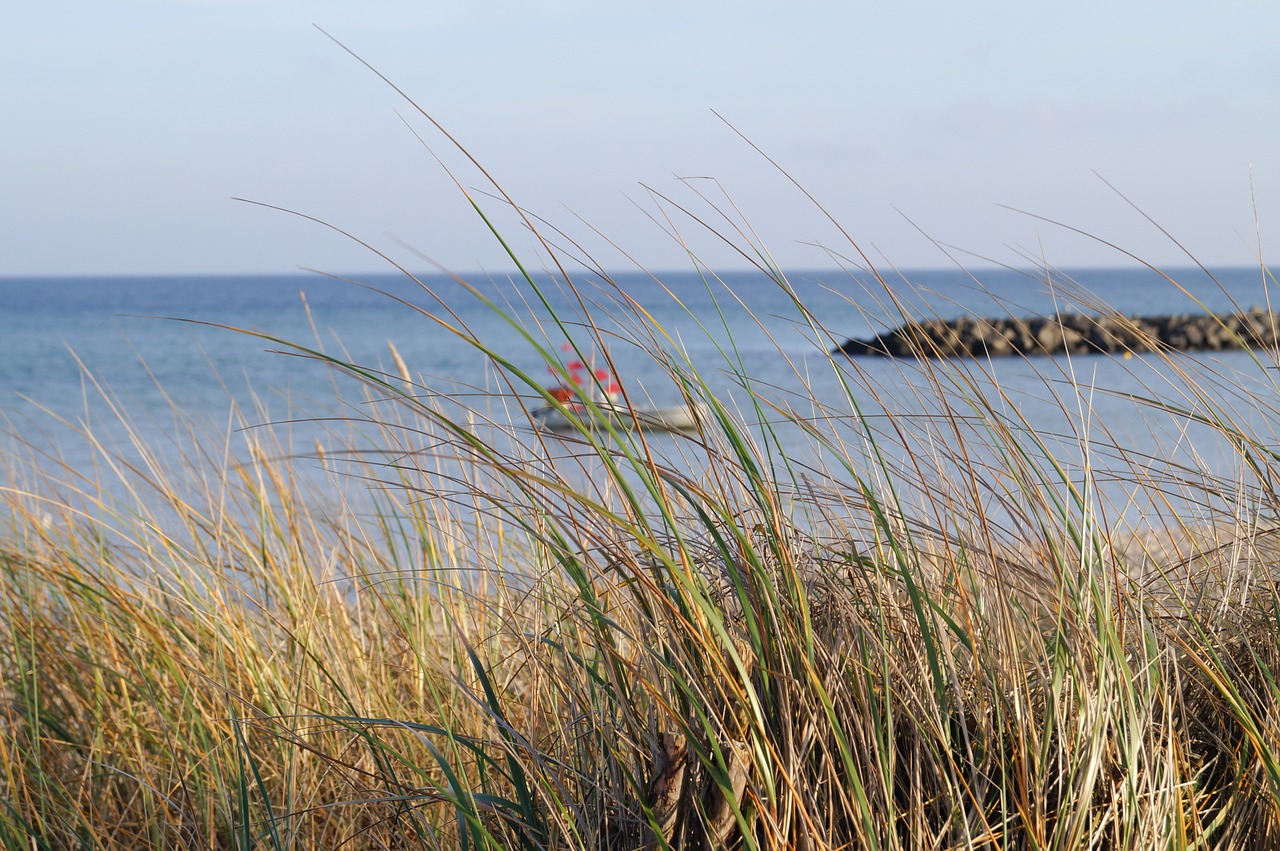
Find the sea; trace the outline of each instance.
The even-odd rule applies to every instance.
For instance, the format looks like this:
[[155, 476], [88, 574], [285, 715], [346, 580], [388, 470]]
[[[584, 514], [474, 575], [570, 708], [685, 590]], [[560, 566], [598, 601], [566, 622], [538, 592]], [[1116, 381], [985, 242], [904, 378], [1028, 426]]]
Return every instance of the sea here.
[[[1112, 308], [1128, 315], [1200, 313], [1270, 306], [1274, 283], [1258, 268], [1131, 269], [870, 271], [843, 269], [787, 271], [785, 284], [761, 271], [575, 274], [569, 287], [559, 275], [317, 274], [205, 276], [0, 277], [0, 471], [14, 487], [34, 487], [40, 466], [66, 481], [81, 473], [103, 488], [119, 487], [103, 449], [125, 456], [146, 445], [161, 456], [193, 424], [239, 451], [238, 436], [273, 424], [289, 434], [281, 450], [315, 466], [334, 425], [369, 418], [379, 392], [351, 376], [352, 364], [398, 387], [402, 368], [412, 374], [413, 392], [453, 417], [501, 430], [504, 440], [537, 440], [516, 400], [534, 403], [531, 384], [554, 381], [547, 362], [572, 345], [571, 357], [611, 363], [628, 393], [661, 406], [681, 400], [679, 388], [662, 365], [663, 353], [675, 353], [757, 433], [811, 470], [824, 470], [823, 452], [792, 420], [840, 413], [847, 438], [865, 444], [868, 421], [887, 441], [920, 440], [946, 455], [949, 427], [938, 419], [940, 385], [955, 394], [948, 411], [967, 411], [981, 433], [976, 392], [1009, 424], [1046, 438], [1081, 469], [1112, 461], [1131, 474], [1135, 463], [1170, 470], [1182, 463], [1231, 479], [1241, 474], [1240, 456], [1214, 430], [1197, 424], [1207, 404], [1256, 434], [1274, 433], [1277, 389], [1271, 355], [1243, 352], [1182, 355], [1172, 365], [1153, 357], [1010, 358], [956, 366], [958, 380], [941, 382], [919, 364], [863, 357], [834, 368], [828, 351], [849, 337], [869, 337], [912, 317], [1031, 315]], [[1186, 375], [1200, 376], [1207, 398], [1186, 393]], [[910, 421], [929, 422], [912, 438], [895, 425]], [[1092, 440], [1105, 448], [1094, 455], [1082, 449]], [[904, 467], [912, 451], [897, 447]], [[374, 430], [367, 446], [387, 438]], [[657, 437], [675, 447], [683, 437]], [[407, 451], [397, 438], [389, 453]]]

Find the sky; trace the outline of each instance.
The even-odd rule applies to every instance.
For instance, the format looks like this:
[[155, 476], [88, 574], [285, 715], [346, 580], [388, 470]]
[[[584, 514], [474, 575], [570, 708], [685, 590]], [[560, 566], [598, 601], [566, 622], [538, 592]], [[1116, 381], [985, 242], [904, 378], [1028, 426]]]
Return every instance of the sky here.
[[[585, 255], [605, 269], [688, 270], [697, 259], [721, 270], [747, 266], [739, 248], [761, 245], [785, 269], [825, 268], [849, 262], [908, 268], [1004, 265], [1117, 266], [1140, 260], [1161, 266], [1256, 264], [1280, 232], [1280, 161], [1280, 3], [1229, 0], [1104, 2], [855, 2], [723, 0], [448, 2], [428, 0], [10, 0], [0, 19], [0, 276], [384, 271], [394, 261], [421, 270], [428, 259], [458, 273], [513, 269], [505, 244], [528, 267], [547, 267], [548, 253], [495, 189], [495, 182], [570, 259]], [[503, 239], [496, 238], [470, 202], [477, 202]], [[340, 45], [386, 75], [394, 89]]]

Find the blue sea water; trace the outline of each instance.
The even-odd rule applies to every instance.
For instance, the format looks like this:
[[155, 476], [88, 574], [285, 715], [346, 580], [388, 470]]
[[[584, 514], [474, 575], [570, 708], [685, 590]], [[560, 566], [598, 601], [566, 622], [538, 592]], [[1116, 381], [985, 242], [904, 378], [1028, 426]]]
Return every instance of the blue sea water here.
[[[278, 341], [288, 341], [393, 373], [390, 343], [425, 387], [455, 403], [488, 412], [511, 393], [501, 374], [467, 337], [477, 340], [512, 369], [543, 377], [546, 365], [522, 330], [553, 346], [567, 337], [582, 338], [589, 323], [603, 333], [621, 378], [662, 404], [679, 394], [647, 352], [629, 342], [645, 333], [638, 314], [663, 330], [661, 346], [682, 348], [712, 387], [742, 403], [746, 394], [728, 361], [759, 383], [753, 392], [789, 401], [792, 390], [840, 399], [841, 387], [822, 353], [846, 337], [864, 337], [899, 323], [903, 312], [926, 315], [1026, 315], [1094, 308], [1096, 298], [1127, 314], [1153, 315], [1228, 310], [1268, 303], [1267, 283], [1258, 269], [1178, 270], [1163, 275], [1142, 268], [1042, 274], [1012, 270], [907, 272], [876, 280], [866, 273], [834, 270], [791, 272], [789, 291], [759, 273], [735, 272], [715, 279], [689, 272], [579, 277], [573, 292], [545, 277], [538, 289], [511, 277], [473, 277], [465, 285], [440, 276], [423, 277], [426, 288], [399, 275], [319, 276], [0, 278], [0, 408], [11, 444], [51, 446], [69, 466], [92, 463], [93, 450], [75, 436], [76, 425], [87, 423], [124, 440], [109, 402], [115, 399], [143, 439], [164, 443], [175, 406], [193, 419], [226, 429], [232, 404], [241, 406], [250, 422], [316, 419], [361, 410], [361, 395], [324, 363]], [[991, 379], [1032, 427], [1054, 435], [1078, 431], [1046, 390], [1045, 375], [1072, 373], [1097, 391], [1072, 406], [1090, 406], [1118, 441], [1141, 445], [1155, 457], [1192, 453], [1229, 467], [1233, 457], [1220, 447], [1188, 446], [1190, 431], [1146, 415], [1123, 394], [1158, 392], [1162, 367], [1089, 357], [1069, 361], [1007, 359], [989, 364]], [[861, 359], [858, 379], [871, 387], [864, 410], [909, 410], [922, 404], [914, 389], [928, 384], [923, 376], [889, 360]], [[1214, 373], [1240, 371], [1249, 400], [1270, 393], [1267, 374], [1246, 352], [1197, 356]], [[1243, 413], [1267, 429], [1267, 406]]]

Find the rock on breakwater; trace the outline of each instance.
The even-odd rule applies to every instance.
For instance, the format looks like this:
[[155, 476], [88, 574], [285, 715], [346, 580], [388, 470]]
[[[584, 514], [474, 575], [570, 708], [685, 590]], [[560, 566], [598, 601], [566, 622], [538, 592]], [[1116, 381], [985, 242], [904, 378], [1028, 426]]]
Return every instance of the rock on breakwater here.
[[835, 350], [853, 356], [936, 357], [1032, 355], [1145, 353], [1160, 350], [1193, 351], [1219, 351], [1277, 346], [1280, 314], [1255, 307], [1243, 312], [1220, 314], [1187, 314], [1145, 317], [1110, 315], [1066, 314], [1025, 318], [967, 318], [912, 321], [870, 339], [849, 339]]

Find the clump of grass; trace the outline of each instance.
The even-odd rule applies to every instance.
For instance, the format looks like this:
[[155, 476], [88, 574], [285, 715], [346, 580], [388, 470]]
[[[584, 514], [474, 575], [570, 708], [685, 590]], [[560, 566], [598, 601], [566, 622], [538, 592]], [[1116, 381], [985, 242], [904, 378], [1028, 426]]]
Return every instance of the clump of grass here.
[[[702, 412], [699, 430], [682, 439], [620, 430], [608, 417], [561, 438], [533, 429], [528, 407], [556, 403], [533, 370], [500, 355], [444, 306], [405, 305], [487, 356], [509, 391], [506, 408], [448, 406], [397, 357], [391, 371], [291, 345], [368, 389], [365, 405], [347, 411], [320, 458], [335, 474], [329, 491], [268, 427], [235, 432], [236, 451], [189, 423], [181, 457], [158, 457], [144, 444], [96, 446], [111, 483], [42, 462], [23, 487], [6, 487], [0, 630], [0, 837], [8, 847], [909, 848], [1264, 847], [1280, 841], [1280, 725], [1274, 440], [1249, 428], [1236, 405], [1270, 416], [1276, 396], [1233, 397], [1229, 376], [1171, 353], [1156, 354], [1179, 396], [1153, 390], [1138, 400], [1225, 442], [1241, 461], [1235, 479], [1190, 462], [1160, 468], [1088, 415], [1089, 393], [1070, 360], [1038, 362], [1044, 397], [1061, 409], [1064, 435], [1034, 431], [988, 362], [907, 362], [891, 388], [830, 350], [837, 341], [730, 210], [722, 233], [791, 299], [814, 349], [789, 388], [761, 386], [728, 339], [721, 363], [692, 362], [601, 268], [594, 296], [566, 268], [591, 258], [543, 239], [556, 282], [580, 296], [581, 315], [536, 327], [494, 303], [539, 365], [565, 336], [583, 353], [635, 346], [659, 362], [680, 394]], [[369, 484], [367, 507], [341, 501], [342, 481]], [[821, 392], [809, 383], [820, 359], [839, 392]], [[884, 396], [912, 392], [919, 410], [902, 414]], [[711, 369], [727, 373], [741, 392], [716, 392]], [[1262, 378], [1273, 375], [1275, 352], [1256, 353]], [[524, 274], [523, 286], [538, 299], [546, 280]], [[706, 270], [709, 293], [735, 298]]]
[[[265, 429], [241, 433], [246, 464], [230, 464], [193, 430], [189, 453], [178, 466], [135, 448], [98, 447], [129, 497], [121, 503], [67, 469], [58, 501], [37, 499], [37, 488], [6, 490], [11, 533], [4, 563], [4, 833], [9, 844], [90, 845], [637, 847], [641, 845], [1039, 847], [1266, 844], [1277, 835], [1276, 609], [1269, 442], [1240, 430], [1212, 380], [1169, 354], [1188, 401], [1169, 410], [1214, 427], [1248, 460], [1230, 489], [1209, 470], [1133, 476], [1154, 504], [1174, 491], [1216, 509], [1182, 529], [1158, 511], [1128, 530], [1110, 522], [1093, 459], [1133, 457], [1098, 434], [1078, 435], [1074, 459], [1025, 427], [983, 362], [903, 364], [932, 404], [927, 418], [860, 413], [879, 388], [853, 364], [832, 362], [846, 389], [840, 398], [768, 393], [739, 368], [755, 408], [733, 409], [649, 327], [648, 345], [706, 417], [697, 435], [673, 441], [681, 466], [655, 449], [656, 435], [587, 427], [566, 439], [490, 427], [437, 406], [412, 377], [322, 358], [372, 390], [358, 417], [366, 443], [343, 454], [343, 472], [382, 483], [370, 515], [324, 500]], [[1045, 378], [1069, 422], [1075, 386], [1048, 361]], [[518, 399], [544, 392], [535, 376], [499, 362]], [[798, 434], [825, 453], [826, 468], [793, 461]]]

